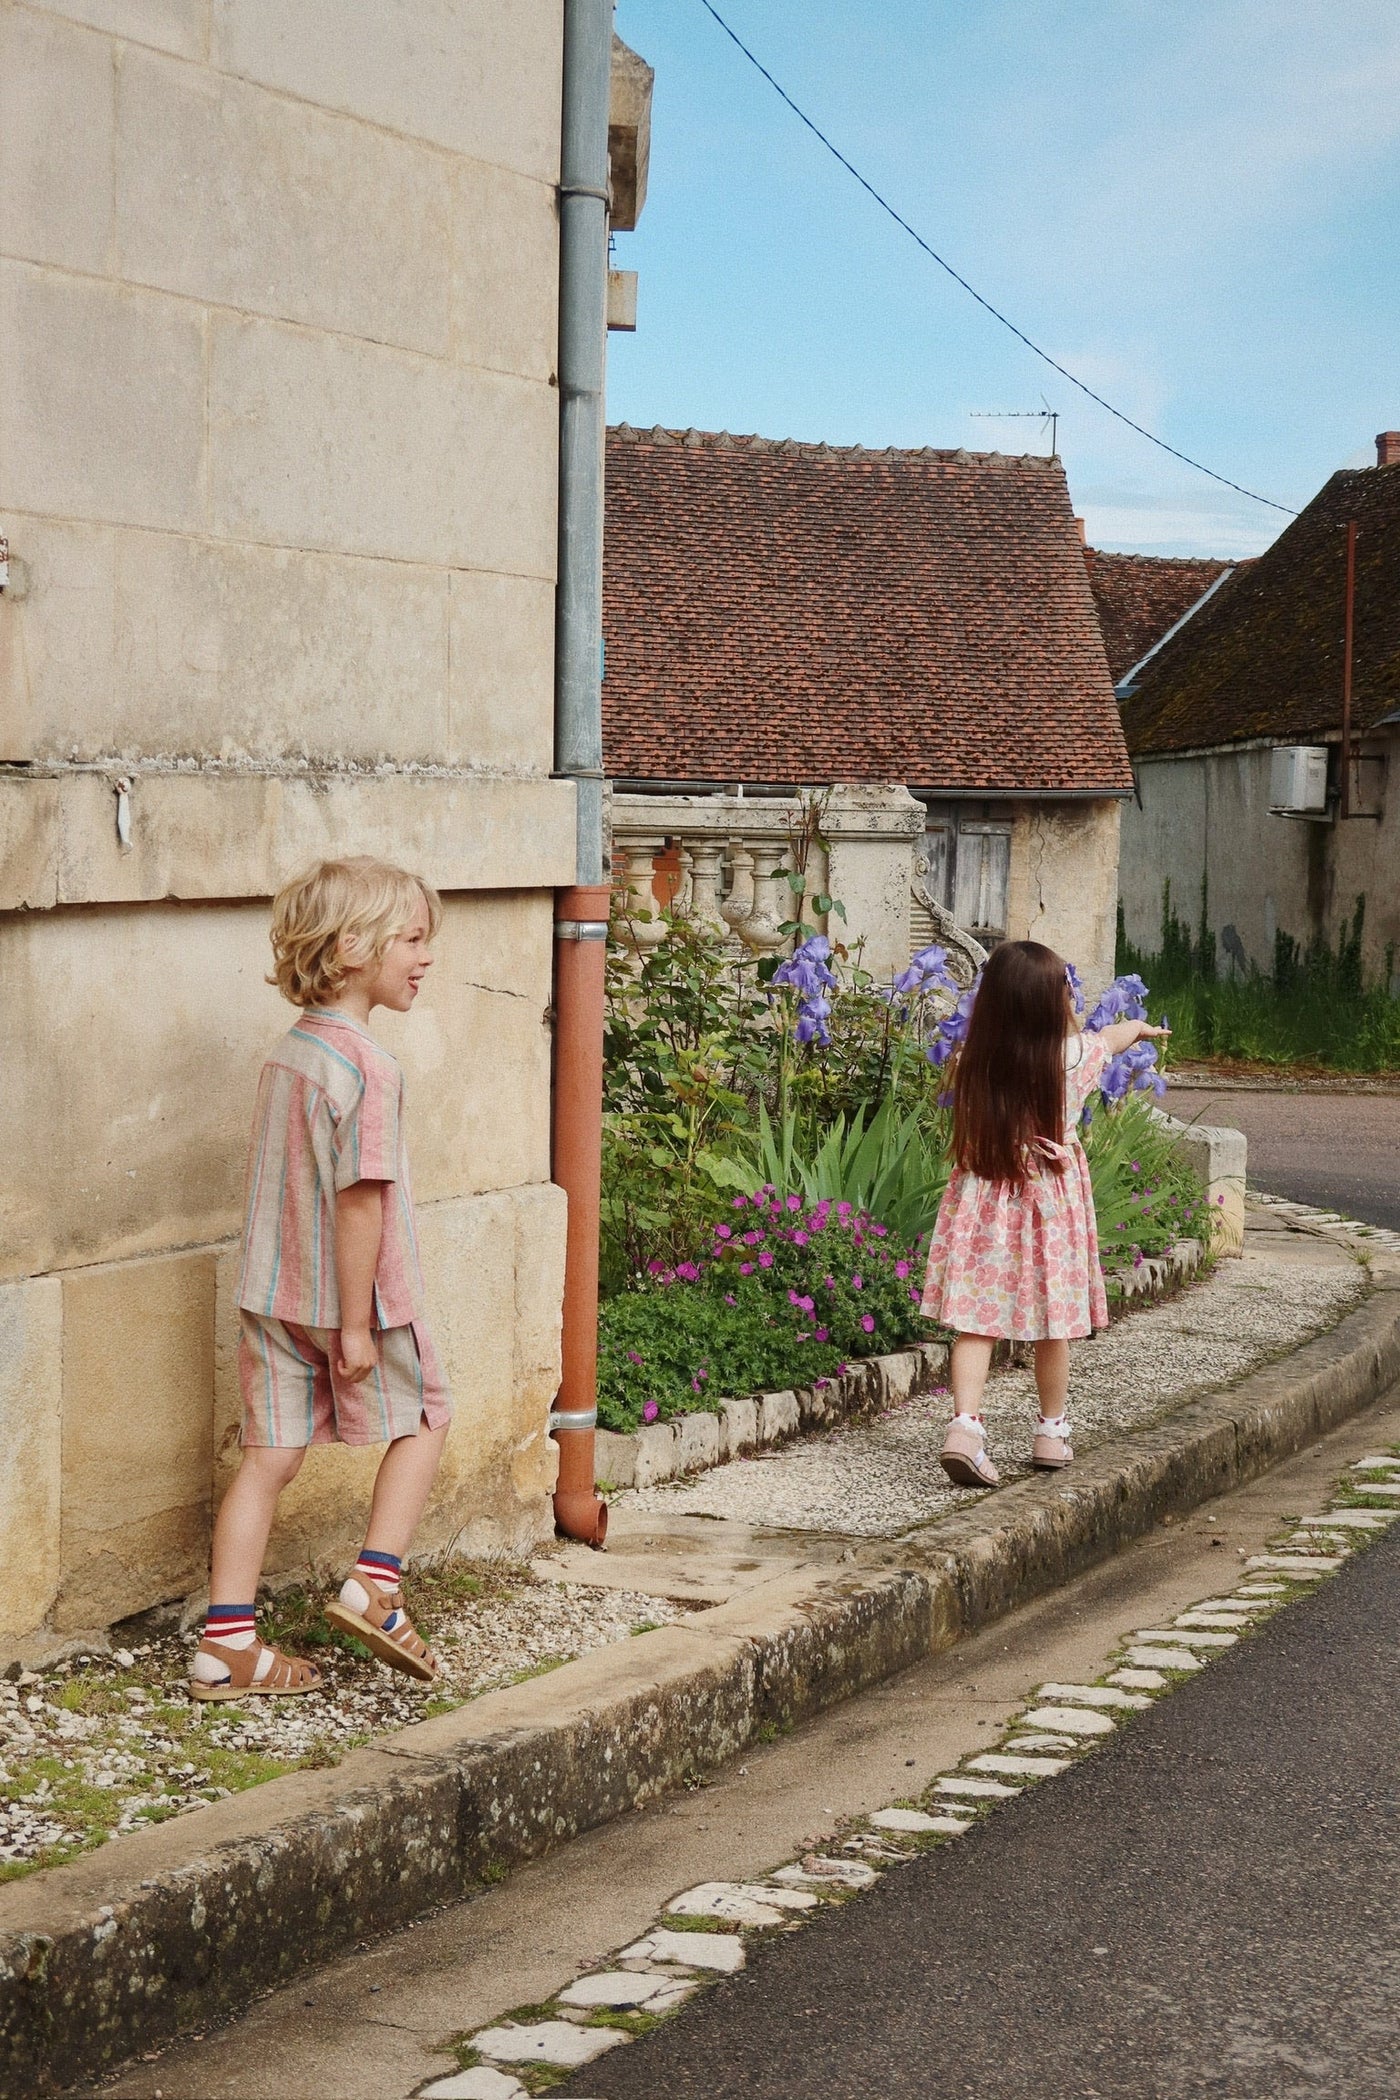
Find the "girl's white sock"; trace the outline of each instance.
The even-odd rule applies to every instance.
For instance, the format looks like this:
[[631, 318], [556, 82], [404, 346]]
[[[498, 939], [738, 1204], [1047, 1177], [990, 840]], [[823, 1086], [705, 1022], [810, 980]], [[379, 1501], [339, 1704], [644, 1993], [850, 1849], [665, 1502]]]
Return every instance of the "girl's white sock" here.
[[981, 1416], [960, 1411], [955, 1413], [952, 1419], [954, 1427], [970, 1428], [980, 1431], [984, 1429]]
[[1038, 1432], [1064, 1438], [1069, 1435], [1069, 1417], [1067, 1411], [1053, 1418], [1047, 1418], [1043, 1414], [1038, 1417]]

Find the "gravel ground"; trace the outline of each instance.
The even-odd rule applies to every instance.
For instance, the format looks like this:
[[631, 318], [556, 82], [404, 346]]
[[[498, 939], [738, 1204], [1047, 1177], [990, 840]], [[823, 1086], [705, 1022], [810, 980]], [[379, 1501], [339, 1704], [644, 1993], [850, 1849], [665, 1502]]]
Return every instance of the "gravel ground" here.
[[194, 1705], [183, 1691], [195, 1637], [174, 1633], [107, 1655], [76, 1656], [45, 1670], [0, 1682], [0, 1879], [9, 1879], [146, 1824], [186, 1812], [299, 1766], [331, 1764], [355, 1744], [454, 1707], [479, 1694], [682, 1615], [682, 1607], [647, 1595], [541, 1583], [523, 1568], [457, 1567], [409, 1583], [410, 1604], [419, 1596], [419, 1621], [444, 1663], [439, 1684], [424, 1688], [324, 1634], [316, 1597], [283, 1597], [259, 1616], [263, 1634], [312, 1656], [326, 1677], [326, 1691], [300, 1698]]
[[[1164, 1304], [1127, 1313], [1102, 1336], [1072, 1346], [1071, 1400], [1075, 1445], [1080, 1451], [1152, 1421], [1201, 1390], [1218, 1388], [1336, 1322], [1363, 1293], [1363, 1272], [1355, 1267], [1274, 1262], [1252, 1251]], [[860, 1424], [725, 1465], [689, 1481], [630, 1492], [624, 1501], [635, 1509], [733, 1519], [769, 1527], [887, 1537], [967, 1502], [968, 1492], [951, 1487], [937, 1460], [950, 1405], [944, 1388]], [[989, 1381], [984, 1407], [990, 1449], [1004, 1481], [1027, 1471], [1037, 1403], [1032, 1373], [1007, 1369]]]
[[[76, 1655], [40, 1672], [18, 1672], [0, 1682], [0, 1879], [7, 1879], [298, 1767], [331, 1764], [355, 1745], [683, 1614], [685, 1606], [640, 1593], [540, 1582], [525, 1568], [457, 1564], [420, 1573], [409, 1582], [410, 1606], [445, 1665], [438, 1685], [421, 1688], [325, 1633], [318, 1594], [286, 1593], [259, 1615], [264, 1635], [317, 1660], [327, 1688], [306, 1698], [195, 1706], [183, 1691], [193, 1639], [171, 1630], [109, 1653]], [[1339, 1319], [1364, 1288], [1360, 1269], [1276, 1263], [1254, 1251], [1165, 1305], [1127, 1314], [1101, 1339], [1075, 1346], [1072, 1385], [1079, 1447], [1146, 1424], [1195, 1392], [1235, 1378]], [[773, 1527], [882, 1537], [943, 1512], [960, 1500], [936, 1462], [948, 1400], [936, 1393], [891, 1411], [871, 1424], [803, 1441], [787, 1450], [721, 1467], [693, 1481], [624, 1497], [638, 1509], [734, 1518]], [[992, 1446], [1005, 1478], [1024, 1470], [1035, 1409], [1033, 1380], [1026, 1371], [1006, 1371], [990, 1382], [985, 1408]]]

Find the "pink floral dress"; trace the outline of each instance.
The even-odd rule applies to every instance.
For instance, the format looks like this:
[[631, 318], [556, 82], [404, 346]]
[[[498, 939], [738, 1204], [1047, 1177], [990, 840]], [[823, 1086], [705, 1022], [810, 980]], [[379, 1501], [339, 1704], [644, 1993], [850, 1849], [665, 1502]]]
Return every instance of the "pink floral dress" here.
[[1078, 1136], [1079, 1117], [1109, 1055], [1101, 1036], [1086, 1034], [1069, 1038], [1066, 1050], [1066, 1127], [1063, 1147], [1041, 1140], [1041, 1151], [1064, 1162], [1061, 1174], [1038, 1170], [1018, 1189], [955, 1169], [942, 1199], [929, 1254], [921, 1311], [956, 1332], [1020, 1341], [1085, 1337], [1109, 1321], [1088, 1163]]

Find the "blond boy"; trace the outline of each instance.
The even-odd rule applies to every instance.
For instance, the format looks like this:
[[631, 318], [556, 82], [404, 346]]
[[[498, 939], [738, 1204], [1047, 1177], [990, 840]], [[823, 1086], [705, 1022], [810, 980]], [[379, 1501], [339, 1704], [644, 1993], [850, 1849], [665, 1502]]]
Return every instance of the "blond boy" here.
[[311, 1442], [388, 1443], [375, 1482], [364, 1549], [326, 1616], [394, 1667], [430, 1681], [438, 1664], [404, 1611], [399, 1569], [432, 1487], [451, 1417], [451, 1397], [427, 1326], [403, 1131], [403, 1080], [397, 1061], [368, 1033], [374, 1007], [409, 1012], [432, 960], [429, 949], [442, 915], [430, 886], [389, 863], [360, 857], [322, 863], [283, 887], [272, 909], [273, 982], [302, 1014], [262, 1067], [251, 1150], [239, 1291], [243, 1458], [214, 1523], [209, 1616], [193, 1662], [190, 1691], [203, 1701], [306, 1693], [322, 1681], [313, 1664], [283, 1654], [257, 1638], [253, 1602], [280, 1493], [296, 1475]]

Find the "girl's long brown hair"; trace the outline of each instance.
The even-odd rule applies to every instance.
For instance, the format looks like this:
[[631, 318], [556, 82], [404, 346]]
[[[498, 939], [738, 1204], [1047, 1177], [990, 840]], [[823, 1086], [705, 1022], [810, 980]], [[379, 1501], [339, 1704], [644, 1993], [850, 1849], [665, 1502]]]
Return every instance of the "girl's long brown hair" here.
[[1061, 1161], [1028, 1156], [1036, 1138], [1063, 1142], [1065, 1110], [1065, 1042], [1074, 1022], [1064, 961], [1046, 946], [1027, 940], [999, 944], [986, 963], [954, 1074], [953, 1154], [956, 1166], [985, 1180], [1021, 1186], [1038, 1166], [1059, 1174]]

